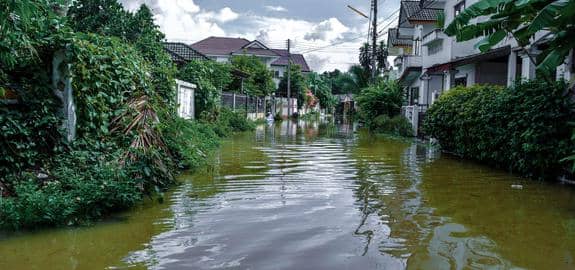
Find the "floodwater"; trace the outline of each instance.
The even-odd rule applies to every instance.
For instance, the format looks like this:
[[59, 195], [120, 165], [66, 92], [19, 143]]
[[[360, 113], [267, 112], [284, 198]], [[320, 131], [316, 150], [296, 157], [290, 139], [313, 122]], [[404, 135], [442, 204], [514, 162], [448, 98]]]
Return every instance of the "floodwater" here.
[[[350, 125], [334, 125], [305, 122], [296, 124], [284, 122], [280, 125], [260, 128], [255, 132], [237, 135], [224, 143], [214, 159], [213, 165], [196, 174], [180, 176], [182, 184], [169, 193], [164, 204], [148, 203], [92, 227], [49, 230], [0, 237], [0, 269], [58, 269], [348, 269], [575, 269], [575, 191], [571, 187], [526, 180], [487, 167], [441, 155], [431, 147], [413, 142], [371, 136]], [[523, 185], [521, 190], [511, 185]]]

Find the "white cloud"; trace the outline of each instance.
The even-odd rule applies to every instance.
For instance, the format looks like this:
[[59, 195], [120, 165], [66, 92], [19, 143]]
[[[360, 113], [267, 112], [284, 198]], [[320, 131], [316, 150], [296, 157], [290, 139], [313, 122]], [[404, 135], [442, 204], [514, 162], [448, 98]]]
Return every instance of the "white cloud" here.
[[[285, 48], [285, 42], [289, 37], [293, 42], [293, 51], [297, 53], [326, 46], [329, 48], [305, 54], [307, 60], [313, 70], [320, 72], [337, 68], [345, 70], [353, 63], [357, 62], [357, 49], [365, 39], [355, 40], [348, 38], [367, 31], [367, 23], [364, 29], [349, 28], [336, 18], [329, 18], [319, 22], [315, 22], [297, 19], [263, 16], [250, 13], [239, 14], [227, 6], [217, 10], [206, 10], [191, 0], [121, 0], [127, 9], [134, 10], [144, 3], [150, 7], [155, 15], [155, 20], [168, 40], [192, 43], [211, 36], [243, 37], [251, 40], [257, 39], [274, 48]], [[335, 47], [329, 46], [334, 43], [340, 43], [346, 40], [350, 40]], [[282, 7], [272, 7], [277, 11], [286, 10]]]
[[281, 12], [286, 12], [288, 11], [285, 7], [281, 6], [273, 6], [267, 5], [269, 6], [265, 6], [266, 9], [270, 11]]

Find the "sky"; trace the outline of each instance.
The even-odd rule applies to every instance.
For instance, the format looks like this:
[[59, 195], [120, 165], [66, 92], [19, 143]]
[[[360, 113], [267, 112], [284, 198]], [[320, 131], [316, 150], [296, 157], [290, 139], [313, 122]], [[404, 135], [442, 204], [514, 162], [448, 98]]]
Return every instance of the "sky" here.
[[[126, 9], [133, 11], [145, 3], [152, 9], [156, 22], [169, 41], [178, 41], [191, 44], [211, 36], [240, 37], [252, 40], [257, 39], [272, 48], [286, 48], [286, 39], [292, 39], [293, 53], [303, 53], [312, 69], [318, 72], [336, 69], [347, 70], [350, 65], [358, 63], [358, 51], [361, 44], [367, 41], [368, 20], [348, 9], [346, 5], [351, 5], [369, 15], [370, 0], [120, 0]], [[384, 20], [398, 9], [400, 0], [379, 0], [380, 5], [379, 14], [380, 27], [397, 25], [397, 19]]]

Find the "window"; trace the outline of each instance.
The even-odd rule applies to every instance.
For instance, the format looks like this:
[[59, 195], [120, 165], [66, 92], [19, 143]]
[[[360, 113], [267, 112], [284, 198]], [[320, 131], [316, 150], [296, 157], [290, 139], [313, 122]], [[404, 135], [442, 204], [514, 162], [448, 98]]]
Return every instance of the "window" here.
[[454, 85], [455, 87], [460, 86], [466, 86], [467, 84], [467, 78], [466, 76], [464, 77], [455, 78], [454, 83]]
[[277, 71], [274, 71], [273, 77], [276, 78], [280, 78], [280, 72], [276, 70]]
[[433, 55], [439, 52], [443, 49], [442, 42], [439, 43], [431, 45], [428, 46], [428, 55]]
[[457, 16], [466, 8], [465, 1], [462, 1], [460, 2], [454, 6], [454, 16]]
[[409, 105], [413, 105], [418, 101], [419, 95], [419, 87], [412, 87], [410, 90]]

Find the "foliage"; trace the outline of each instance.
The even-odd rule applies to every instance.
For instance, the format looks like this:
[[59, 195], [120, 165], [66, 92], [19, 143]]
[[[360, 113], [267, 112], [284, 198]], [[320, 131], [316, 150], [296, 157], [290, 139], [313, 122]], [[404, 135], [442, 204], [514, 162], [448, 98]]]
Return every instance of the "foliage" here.
[[25, 228], [44, 226], [81, 224], [88, 220], [101, 217], [111, 211], [126, 208], [132, 206], [142, 198], [141, 192], [137, 188], [137, 180], [127, 175], [128, 170], [123, 170], [117, 160], [119, 153], [109, 149], [76, 150], [58, 155], [50, 168], [52, 174], [50, 178], [41, 183], [32, 173], [24, 173], [20, 175], [11, 175], [11, 180], [14, 184], [14, 197], [0, 198], [0, 228], [11, 229]]
[[74, 3], [69, 12], [70, 23], [75, 31], [87, 33], [93, 33], [104, 36], [111, 36], [116, 37], [130, 44], [137, 50], [143, 59], [149, 63], [154, 63], [149, 66], [150, 82], [155, 93], [162, 99], [161, 102], [165, 105], [159, 113], [164, 116], [166, 114], [175, 113], [175, 105], [175, 92], [174, 92], [176, 69], [169, 55], [164, 49], [162, 42], [164, 37], [158, 26], [154, 24], [153, 15], [147, 6], [143, 5], [133, 14], [123, 9], [122, 5], [115, 0], [79, 0]]
[[199, 118], [201, 112], [208, 112], [211, 114], [216, 114], [219, 107], [221, 92], [222, 89], [226, 89], [232, 81], [231, 70], [231, 66], [227, 64], [219, 63], [215, 61], [203, 61], [195, 60], [190, 62], [179, 71], [178, 78], [192, 83], [196, 84], [198, 88], [195, 92], [195, 104], [196, 118]]
[[451, 90], [440, 98], [429, 110], [425, 118], [424, 129], [430, 136], [438, 139], [443, 149], [457, 155], [487, 163], [525, 176], [541, 178], [551, 178], [560, 173], [564, 166], [561, 160], [575, 149], [570, 140], [570, 130], [564, 127], [574, 116], [572, 103], [565, 95], [565, 83], [550, 83], [543, 81], [530, 81], [505, 89], [489, 86], [476, 86], [468, 88], [458, 88]]
[[[446, 34], [457, 37], [457, 41], [465, 41], [480, 37], [485, 37], [475, 45], [483, 52], [493, 47], [509, 35], [513, 36], [520, 46], [524, 48], [529, 45], [536, 33], [543, 30], [548, 31], [550, 40], [538, 57], [538, 65], [537, 69], [545, 74], [551, 74], [558, 65], [562, 64], [569, 51], [575, 47], [575, 41], [572, 37], [575, 33], [575, 25], [572, 20], [575, 15], [575, 1], [565, 0], [506, 0], [502, 1], [490, 0], [481, 0], [468, 7], [449, 24], [445, 30]], [[474, 24], [469, 23], [471, 19], [485, 16], [488, 18]]]
[[314, 94], [318, 98], [321, 108], [325, 108], [328, 112], [333, 110], [333, 108], [337, 105], [337, 101], [336, 97], [332, 93], [330, 87], [328, 83], [324, 77], [312, 71], [307, 77], [307, 86]]
[[60, 29], [64, 27], [64, 22], [60, 14], [54, 11], [62, 9], [67, 2], [63, 0], [59, 1], [37, 0], [20, 0], [16, 1], [3, 1], [0, 11], [0, 75], [8, 69], [38, 61], [39, 47], [44, 46], [49, 40], [48, 38]]
[[[302, 108], [305, 101], [306, 89], [306, 80], [302, 73], [299, 65], [291, 65], [290, 84], [291, 91], [290, 92], [292, 98], [297, 96], [297, 102], [298, 108]], [[279, 84], [278, 91], [277, 95], [287, 97], [287, 75], [283, 76]]]
[[[271, 94], [275, 89], [275, 85], [272, 78], [272, 74], [261, 60], [255, 56], [239, 55], [237, 56], [233, 56], [231, 60], [232, 67], [237, 70], [248, 74], [248, 77], [244, 79], [243, 86], [245, 93], [252, 96], [266, 96]], [[234, 76], [232, 82], [229, 87], [230, 91], [235, 92], [240, 92], [242, 88], [241, 78]]]
[[[127, 109], [126, 104], [131, 97], [144, 94], [157, 96], [151, 88], [151, 82], [148, 65], [135, 49], [115, 38], [103, 37], [91, 34], [84, 35], [80, 34], [71, 45], [68, 60], [71, 64], [72, 79], [77, 107], [78, 125], [78, 135], [83, 136], [89, 134], [102, 137], [109, 136], [111, 121]], [[124, 57], [130, 54], [130, 58]]]
[[357, 95], [355, 99], [358, 105], [360, 112], [360, 117], [367, 123], [371, 121], [376, 116], [385, 115], [389, 117], [393, 117], [399, 115], [403, 101], [403, 95], [400, 87], [395, 81], [383, 81], [363, 89], [359, 95]]
[[255, 124], [251, 121], [246, 118], [244, 112], [235, 112], [228, 108], [223, 108], [221, 112], [220, 117], [218, 123], [223, 126], [226, 126], [230, 127], [232, 132], [238, 132], [251, 131], [255, 129]]
[[19, 98], [20, 104], [14, 107], [0, 106], [0, 183], [4, 181], [6, 176], [12, 172], [23, 171], [28, 168], [42, 167], [42, 162], [48, 158], [61, 143], [62, 134], [59, 132], [60, 120], [58, 113], [58, 101], [52, 94], [48, 79], [40, 72], [34, 77], [22, 77], [17, 91]]
[[383, 133], [397, 136], [408, 137], [414, 137], [414, 132], [410, 122], [402, 115], [398, 115], [392, 118], [386, 115], [380, 115], [373, 119], [375, 120], [369, 122], [369, 130], [376, 133]]
[[366, 73], [371, 75], [373, 68], [373, 59], [375, 56], [376, 66], [376, 74], [378, 75], [382, 73], [386, 68], [387, 58], [388, 54], [387, 47], [382, 40], [376, 47], [376, 54], [377, 55], [373, 56], [373, 46], [368, 43], [364, 43], [360, 48], [359, 61], [360, 65]]

